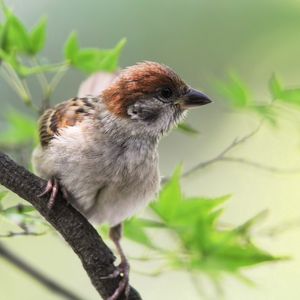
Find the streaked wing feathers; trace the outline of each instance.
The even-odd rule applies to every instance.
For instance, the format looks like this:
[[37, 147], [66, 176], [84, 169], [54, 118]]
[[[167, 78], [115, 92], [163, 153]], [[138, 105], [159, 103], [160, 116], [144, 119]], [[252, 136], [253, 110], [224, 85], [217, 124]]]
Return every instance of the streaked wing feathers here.
[[84, 97], [86, 98], [73, 98], [45, 111], [41, 117], [39, 123], [39, 130], [40, 140], [42, 147], [46, 147], [53, 138], [59, 134], [60, 129], [70, 126], [74, 126], [79, 124], [87, 117], [92, 115], [95, 110], [95, 102], [99, 99], [95, 98]]

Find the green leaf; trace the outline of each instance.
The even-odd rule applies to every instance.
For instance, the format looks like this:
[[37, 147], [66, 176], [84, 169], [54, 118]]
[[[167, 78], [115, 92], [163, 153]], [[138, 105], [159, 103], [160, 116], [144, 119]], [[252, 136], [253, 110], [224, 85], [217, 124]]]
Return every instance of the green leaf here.
[[101, 71], [114, 72], [118, 67], [118, 65], [119, 57], [126, 43], [126, 39], [124, 38], [120, 40], [120, 41], [113, 49], [109, 50], [105, 50], [101, 51], [105, 54], [102, 58], [101, 64], [99, 61], [98, 67], [96, 71]]
[[2, 39], [2, 48], [8, 53], [14, 51], [22, 53], [30, 54], [31, 52], [31, 44], [30, 37], [25, 27], [22, 23], [12, 12], [13, 11], [9, 11], [7, 14], [7, 20], [4, 26], [4, 31]]
[[278, 114], [276, 110], [270, 105], [257, 105], [252, 107], [253, 111], [260, 115], [261, 116], [273, 126], [276, 126], [278, 122]]
[[274, 73], [270, 80], [269, 85], [272, 96], [274, 100], [278, 100], [287, 104], [300, 105], [300, 88], [283, 88], [282, 85], [275, 74]]
[[47, 20], [44, 16], [39, 22], [33, 29], [31, 33], [30, 39], [31, 41], [31, 54], [35, 55], [36, 54], [40, 52], [44, 48], [46, 39], [46, 34]]
[[236, 74], [230, 72], [228, 82], [218, 82], [216, 86], [217, 89], [219, 93], [223, 96], [229, 101], [230, 101], [233, 106], [239, 108], [243, 108], [248, 106], [251, 104], [253, 104], [253, 100], [249, 89], [246, 85]]
[[96, 72], [99, 68], [99, 63], [101, 63], [102, 59], [104, 59], [105, 55], [103, 52], [99, 52], [99, 50], [95, 49], [84, 49], [79, 51], [77, 55], [71, 63], [73, 66], [82, 71], [87, 73], [91, 73]]
[[72, 32], [65, 44], [64, 49], [65, 56], [67, 60], [69, 60], [72, 64], [74, 63], [79, 51], [79, 46], [77, 34], [76, 32]]
[[0, 132], [0, 144], [11, 145], [18, 145], [32, 141], [36, 143], [38, 139], [37, 136], [37, 128], [36, 121], [16, 111], [12, 111], [8, 113], [6, 118], [9, 125], [8, 129]]
[[195, 135], [195, 134], [199, 134], [199, 131], [196, 129], [190, 126], [188, 123], [183, 122], [179, 124], [178, 124], [177, 128], [183, 132], [184, 133]]
[[281, 83], [279, 81], [276, 75], [277, 74], [273, 74], [269, 82], [269, 87], [273, 100], [275, 100], [281, 97], [282, 89]]
[[125, 222], [124, 233], [125, 236], [129, 239], [146, 246], [150, 248], [154, 247], [143, 226], [143, 222], [141, 221], [137, 218], [131, 218]]
[[72, 33], [65, 45], [65, 56], [69, 61], [72, 66], [80, 70], [89, 74], [100, 71], [105, 71], [112, 72], [116, 70], [118, 66], [118, 60], [121, 52], [126, 42], [124, 38], [117, 44], [115, 48], [108, 50], [104, 50], [93, 48], [86, 48], [80, 50], [76, 33]]
[[181, 167], [178, 167], [175, 171], [170, 181], [166, 183], [162, 191], [160, 192], [159, 199], [151, 204], [152, 209], [167, 223], [172, 220], [173, 220], [177, 213], [179, 205], [182, 199], [181, 191], [179, 182], [180, 178], [181, 171]]
[[279, 100], [287, 104], [300, 105], [300, 88], [295, 88], [293, 89], [286, 89], [282, 90], [282, 92], [280, 96]]
[[242, 225], [237, 227], [232, 226], [226, 228], [220, 226], [220, 217], [223, 211], [222, 205], [229, 199], [229, 195], [210, 199], [205, 197], [187, 197], [181, 192], [180, 183], [180, 171], [177, 170], [170, 181], [162, 190], [157, 201], [151, 205], [152, 209], [171, 232], [178, 238], [179, 244], [179, 248], [169, 252], [167, 258], [170, 266], [176, 269], [182, 269], [194, 271], [201, 271], [207, 274], [213, 274], [214, 279], [220, 278], [220, 275], [226, 272], [237, 276], [242, 268], [264, 262], [273, 261], [284, 259], [283, 257], [276, 257], [261, 249], [254, 244], [249, 234], [249, 229], [256, 224], [259, 218], [255, 217]]

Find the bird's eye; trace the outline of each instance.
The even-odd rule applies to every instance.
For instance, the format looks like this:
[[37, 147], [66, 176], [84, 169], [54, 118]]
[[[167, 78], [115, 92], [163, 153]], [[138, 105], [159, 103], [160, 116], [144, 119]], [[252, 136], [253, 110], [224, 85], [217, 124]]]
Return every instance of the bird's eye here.
[[171, 89], [166, 87], [167, 88], [162, 88], [160, 91], [160, 96], [166, 99], [170, 98], [171, 96], [172, 98], [173, 93]]

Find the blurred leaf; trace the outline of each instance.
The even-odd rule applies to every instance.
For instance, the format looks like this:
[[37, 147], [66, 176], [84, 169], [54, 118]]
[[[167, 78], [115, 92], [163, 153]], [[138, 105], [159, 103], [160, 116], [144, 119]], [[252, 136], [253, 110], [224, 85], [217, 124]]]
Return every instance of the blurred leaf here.
[[12, 11], [8, 11], [6, 15], [7, 20], [4, 26], [4, 30], [2, 40], [2, 48], [6, 51], [4, 52], [10, 53], [11, 51], [15, 51], [23, 53], [30, 54], [31, 52], [31, 46], [30, 37], [25, 27], [19, 19], [14, 15]]
[[254, 111], [261, 116], [273, 126], [276, 126], [278, 122], [278, 114], [276, 110], [270, 105], [257, 105], [252, 107], [253, 111]]
[[69, 60], [71, 65], [76, 68], [87, 73], [94, 73], [98, 71], [105, 71], [112, 72], [116, 70], [118, 66], [118, 62], [119, 56], [127, 40], [123, 39], [114, 48], [109, 50], [102, 50], [94, 48], [89, 48], [81, 49], [80, 50], [76, 33], [72, 33], [66, 43], [65, 48], [65, 57]]
[[253, 100], [250, 91], [246, 85], [245, 84], [236, 74], [230, 72], [228, 82], [218, 82], [216, 86], [219, 93], [229, 101], [230, 101], [233, 106], [238, 108], [242, 108], [251, 105], [249, 104], [253, 104]]
[[0, 132], [0, 143], [8, 145], [17, 145], [25, 143], [31, 141], [37, 142], [38, 138], [37, 137], [37, 128], [36, 121], [16, 111], [12, 111], [8, 113], [6, 118], [8, 122], [9, 126], [7, 130]]
[[35, 208], [33, 206], [25, 205], [18, 205], [16, 206], [10, 207], [4, 210], [3, 211], [4, 214], [20, 214], [27, 213], [35, 211]]
[[152, 248], [154, 247], [143, 226], [143, 222], [141, 221], [137, 218], [132, 218], [128, 220], [126, 220], [124, 230], [124, 234], [127, 238], [132, 240], [145, 246]]
[[286, 88], [288, 89], [283, 88], [276, 75], [274, 73], [270, 80], [269, 84], [271, 93], [274, 100], [278, 100], [287, 104], [289, 104], [300, 105], [300, 88]]
[[31, 54], [36, 54], [42, 50], [44, 48], [46, 39], [46, 34], [47, 20], [44, 16], [39, 22], [33, 29], [31, 33], [31, 38], [30, 36], [31, 42]]
[[[230, 77], [227, 83], [221, 82], [218, 83], [217, 88], [220, 94], [230, 101], [234, 108], [246, 110], [254, 112], [267, 121], [273, 126], [277, 125], [278, 116], [277, 112], [271, 104], [266, 104], [255, 102], [251, 94], [249, 89], [246, 85], [238, 76], [234, 74], [230, 74]], [[273, 100], [278, 99], [278, 97], [282, 95], [281, 86], [276, 76], [273, 75], [269, 83], [270, 92], [271, 92]]]
[[176, 212], [178, 208], [178, 206], [182, 199], [180, 187], [180, 185], [178, 184], [181, 172], [181, 168], [179, 166], [175, 171], [173, 175], [171, 180], [165, 185], [159, 196], [159, 200], [154, 202], [151, 204], [151, 208], [158, 214], [160, 218], [167, 222], [169, 221], [167, 220], [172, 220], [174, 215], [176, 215]]
[[178, 124], [177, 128], [183, 132], [189, 134], [199, 134], [199, 131], [196, 129], [190, 126], [188, 123], [183, 122], [179, 124]]
[[99, 71], [101, 70], [109, 72], [115, 72], [118, 67], [119, 59], [121, 52], [123, 49], [126, 43], [126, 39], [124, 38], [119, 41], [119, 43], [113, 49], [109, 50], [99, 50], [105, 54], [103, 58], [102, 56], [102, 60], [100, 64], [99, 62], [98, 69], [94, 71]]
[[292, 89], [286, 89], [282, 90], [279, 100], [286, 103], [287, 104], [300, 105], [300, 88], [296, 88]]
[[18, 60], [17, 57], [16, 51], [13, 51], [9, 53], [6, 52], [1, 49], [0, 50], [0, 58], [6, 62], [19, 74], [21, 73], [22, 65]]
[[64, 48], [65, 56], [68, 61], [69, 59], [72, 64], [74, 63], [79, 51], [79, 46], [77, 34], [76, 32], [72, 32], [70, 36], [66, 42]]
[[105, 57], [105, 53], [100, 51], [96, 49], [84, 49], [79, 51], [77, 55], [72, 62], [72, 65], [80, 70], [88, 73], [92, 73], [101, 70], [98, 66]]
[[0, 212], [1, 215], [5, 220], [10, 222], [18, 226], [27, 232], [34, 232], [38, 233], [41, 229], [42, 227], [46, 227], [48, 226], [42, 218], [38, 217], [34, 214], [30, 214], [36, 210], [31, 206], [23, 205], [21, 205], [21, 204], [16, 206], [10, 207]]
[[259, 218], [255, 217], [237, 228], [221, 229], [219, 222], [223, 209], [219, 207], [230, 197], [228, 195], [211, 199], [204, 197], [185, 197], [182, 193], [180, 187], [180, 171], [177, 169], [170, 182], [165, 185], [160, 194], [158, 201], [154, 202], [151, 206], [153, 210], [161, 219], [166, 224], [167, 228], [175, 233], [180, 243], [179, 249], [184, 249], [181, 256], [179, 250], [172, 252], [168, 255], [169, 262], [173, 268], [204, 271], [217, 277], [224, 272], [228, 272], [236, 275], [240, 274], [241, 268], [263, 262], [280, 260], [282, 258], [274, 256], [259, 248], [252, 242], [247, 229], [255, 225]]
[[269, 86], [270, 90], [273, 100], [280, 98], [282, 92], [282, 88], [281, 84], [278, 79], [276, 75], [277, 74], [273, 74], [269, 82]]

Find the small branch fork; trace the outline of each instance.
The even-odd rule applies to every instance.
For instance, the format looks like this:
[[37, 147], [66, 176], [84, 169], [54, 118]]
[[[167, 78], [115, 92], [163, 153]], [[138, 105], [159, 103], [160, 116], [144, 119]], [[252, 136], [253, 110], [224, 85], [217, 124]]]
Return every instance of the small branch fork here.
[[[234, 157], [228, 155], [231, 151], [247, 141], [257, 134], [261, 127], [263, 123], [262, 121], [257, 128], [252, 131], [248, 134], [240, 138], [235, 138], [231, 144], [230, 144], [216, 156], [206, 161], [197, 164], [182, 174], [182, 178], [187, 177], [195, 173], [200, 170], [205, 168], [218, 162], [233, 162], [247, 165], [266, 171], [276, 173], [300, 173], [300, 168], [288, 169], [281, 168], [275, 167], [261, 163], [250, 160], [244, 158]], [[170, 177], [166, 177], [162, 179], [162, 184], [164, 184], [170, 180]]]
[[[6, 155], [0, 152], [0, 183], [4, 186], [32, 204], [39, 212], [63, 237], [79, 258], [92, 283], [99, 294], [105, 299], [112, 295], [118, 286], [120, 278], [106, 279], [102, 279], [109, 274], [112, 274], [115, 270], [113, 263], [115, 258], [111, 251], [105, 244], [93, 226], [76, 210], [64, 199], [62, 193], [58, 193], [56, 205], [49, 211], [47, 207], [47, 196], [37, 197], [45, 188], [46, 182], [15, 163]], [[130, 290], [128, 300], [141, 300], [142, 298], [135, 289], [131, 287]], [[124, 300], [125, 296], [122, 295], [118, 300]]]

